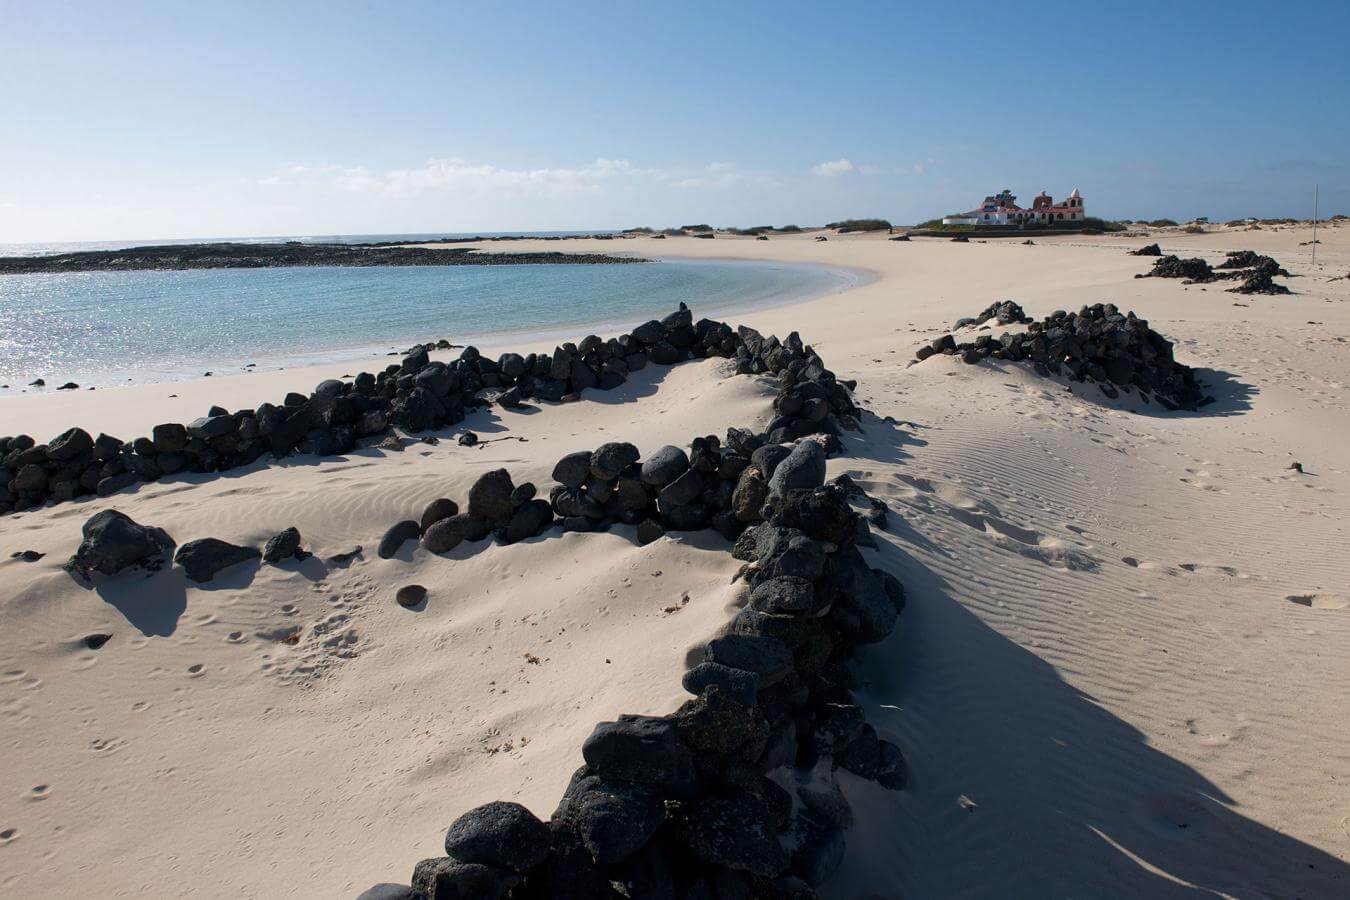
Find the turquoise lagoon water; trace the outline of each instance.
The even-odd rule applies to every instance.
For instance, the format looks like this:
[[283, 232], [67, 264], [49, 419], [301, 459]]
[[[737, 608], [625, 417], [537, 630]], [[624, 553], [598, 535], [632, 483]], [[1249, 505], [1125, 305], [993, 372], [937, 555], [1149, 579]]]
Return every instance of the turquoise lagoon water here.
[[0, 275], [0, 382], [15, 390], [42, 376], [50, 387], [72, 380], [83, 386], [166, 380], [237, 372], [250, 362], [263, 369], [376, 356], [422, 341], [482, 342], [510, 335], [575, 339], [590, 331], [611, 335], [688, 303], [698, 317], [839, 291], [857, 281], [849, 272], [814, 267], [733, 262], [658, 261], [638, 264], [347, 268], [343, 267]]

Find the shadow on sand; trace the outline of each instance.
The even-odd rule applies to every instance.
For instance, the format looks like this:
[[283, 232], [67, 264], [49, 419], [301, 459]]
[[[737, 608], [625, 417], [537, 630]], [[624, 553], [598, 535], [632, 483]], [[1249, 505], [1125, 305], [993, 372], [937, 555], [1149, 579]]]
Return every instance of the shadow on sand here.
[[[848, 850], [842, 869], [820, 892], [832, 900], [950, 897], [1030, 898], [1147, 897], [1329, 898], [1350, 896], [1350, 863], [1243, 814], [1231, 795], [1194, 769], [1150, 745], [1148, 734], [1109, 711], [1099, 700], [1068, 683], [1053, 665], [997, 631], [957, 600], [945, 579], [907, 551], [933, 545], [894, 515], [889, 530], [867, 554], [870, 562], [895, 574], [905, 585], [909, 604], [894, 634], [861, 656], [859, 701], [882, 736], [902, 746], [911, 769], [911, 785], [897, 794], [843, 774], [859, 823], [848, 834]], [[849, 442], [855, 466], [894, 461], [905, 454], [870, 424], [863, 440]]]

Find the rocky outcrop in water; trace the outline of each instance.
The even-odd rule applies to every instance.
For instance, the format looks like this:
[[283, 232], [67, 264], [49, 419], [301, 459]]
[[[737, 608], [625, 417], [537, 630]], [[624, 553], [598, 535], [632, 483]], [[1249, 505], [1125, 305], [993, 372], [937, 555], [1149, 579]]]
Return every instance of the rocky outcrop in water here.
[[323, 266], [369, 267], [376, 266], [425, 266], [559, 264], [626, 264], [646, 261], [632, 257], [617, 257], [601, 254], [575, 254], [556, 252], [516, 253], [476, 253], [474, 247], [416, 247], [381, 244], [318, 244], [291, 242], [275, 244], [255, 243], [221, 243], [147, 246], [115, 250], [89, 251], [29, 257], [0, 257], [0, 274], [52, 273], [98, 271], [165, 270]]

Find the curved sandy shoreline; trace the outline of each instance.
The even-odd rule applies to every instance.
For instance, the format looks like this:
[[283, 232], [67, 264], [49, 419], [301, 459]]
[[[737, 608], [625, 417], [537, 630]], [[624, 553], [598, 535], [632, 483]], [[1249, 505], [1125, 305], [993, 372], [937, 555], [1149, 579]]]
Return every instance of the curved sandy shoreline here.
[[[897, 635], [867, 652], [859, 700], [880, 732], [905, 750], [913, 781], [900, 795], [842, 779], [857, 818], [842, 869], [823, 897], [1331, 895], [1350, 878], [1350, 771], [1342, 684], [1350, 667], [1350, 474], [1341, 457], [1350, 437], [1350, 279], [1350, 230], [1326, 228], [1311, 270], [1306, 229], [1160, 236], [1165, 251], [1208, 255], [1249, 247], [1272, 254], [1295, 274], [1292, 298], [1244, 297], [1135, 275], [1149, 264], [1122, 251], [1155, 238], [1037, 239], [1037, 245], [886, 241], [873, 236], [732, 241], [737, 256], [871, 269], [878, 279], [829, 297], [730, 317], [771, 334], [799, 330], [875, 414], [830, 465], [891, 505], [893, 526], [867, 558], [904, 582], [910, 602]], [[37, 895], [76, 891], [122, 896], [195, 891], [199, 896], [349, 896], [375, 881], [404, 880], [418, 858], [436, 855], [447, 823], [475, 803], [510, 797], [547, 816], [593, 723], [621, 712], [668, 712], [683, 698], [672, 672], [727, 617], [732, 569], [697, 539], [634, 547], [620, 535], [573, 535], [460, 556], [367, 561], [318, 579], [275, 570], [170, 597], [85, 593], [59, 568], [90, 513], [113, 505], [184, 540], [207, 536], [252, 543], [292, 523], [323, 556], [365, 544], [436, 496], [462, 497], [478, 473], [501, 465], [544, 486], [559, 454], [618, 439], [650, 448], [767, 414], [765, 386], [693, 363], [627, 386], [623, 394], [523, 415], [493, 411], [465, 424], [484, 434], [526, 437], [473, 449], [441, 445], [159, 483], [116, 498], [71, 503], [0, 519], [0, 756], [12, 786], [0, 800], [0, 828], [17, 834], [0, 848], [0, 888]], [[1203, 369], [1220, 401], [1201, 415], [1132, 414], [1096, 395], [1079, 396], [1021, 366], [936, 359], [909, 367], [915, 345], [998, 299], [1016, 299], [1034, 316], [1104, 300], [1135, 311], [1176, 342], [1178, 359]], [[143, 419], [191, 419], [213, 403], [240, 407], [294, 388], [295, 370], [234, 378], [40, 398], [30, 426], [41, 436], [76, 423], [128, 436]], [[729, 250], [718, 240], [662, 241], [661, 254], [708, 258]], [[400, 611], [391, 592], [413, 581], [433, 590], [424, 612]], [[299, 624], [306, 637], [293, 649], [268, 637]], [[78, 643], [94, 630], [115, 636], [97, 653]], [[326, 641], [351, 634], [357, 654], [339, 657]], [[9, 560], [12, 550], [46, 552], [36, 564]]]
[[[86, 390], [63, 392], [55, 389], [62, 379], [52, 375], [43, 389], [14, 385], [0, 393], [0, 433], [29, 433], [43, 441], [72, 426], [117, 434], [144, 431], [163, 421], [192, 421], [213, 404], [238, 408], [276, 400], [290, 390], [307, 391], [322, 380], [384, 368], [393, 353], [405, 347], [367, 345], [309, 354], [297, 364], [262, 363], [255, 368], [211, 375], [96, 386], [92, 394]], [[730, 257], [705, 259], [676, 256], [668, 261], [697, 265], [703, 262], [769, 264], [826, 270], [845, 282], [836, 286], [808, 286], [758, 302], [695, 306], [698, 316], [731, 318], [761, 310], [790, 307], [855, 289], [881, 277], [869, 270], [810, 263]], [[548, 350], [559, 343], [578, 340], [587, 333], [616, 334], [638, 325], [638, 321], [586, 320], [556, 328], [502, 331], [479, 335], [449, 334], [452, 341], [470, 343], [490, 356], [509, 351], [525, 353]], [[456, 359], [459, 348], [435, 352], [432, 359]], [[286, 363], [296, 358], [288, 355], [279, 362]]]

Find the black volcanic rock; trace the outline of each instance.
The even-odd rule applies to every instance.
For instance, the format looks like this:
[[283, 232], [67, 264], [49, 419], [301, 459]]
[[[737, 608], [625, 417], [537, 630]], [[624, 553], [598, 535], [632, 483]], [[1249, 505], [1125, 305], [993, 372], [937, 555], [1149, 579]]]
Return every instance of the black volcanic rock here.
[[95, 572], [107, 575], [115, 574], [132, 565], [155, 565], [163, 554], [175, 546], [173, 539], [161, 528], [140, 525], [124, 514], [115, 510], [104, 510], [91, 517], [83, 527], [83, 540], [67, 565], [70, 570], [88, 578]]
[[209, 582], [221, 571], [237, 564], [259, 559], [260, 554], [257, 548], [236, 545], [214, 538], [203, 538], [186, 543], [176, 552], [175, 562], [183, 567], [189, 579], [199, 583]]

